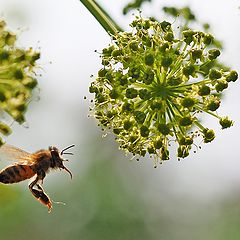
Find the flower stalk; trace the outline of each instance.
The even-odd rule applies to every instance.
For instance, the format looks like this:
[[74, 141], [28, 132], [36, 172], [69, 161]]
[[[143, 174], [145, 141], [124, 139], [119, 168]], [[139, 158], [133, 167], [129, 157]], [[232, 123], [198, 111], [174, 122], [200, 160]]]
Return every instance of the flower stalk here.
[[102, 26], [107, 32], [108, 34], [112, 34], [113, 35], [122, 30], [118, 25], [107, 13], [102, 7], [93, 0], [80, 0], [81, 2], [90, 12]]

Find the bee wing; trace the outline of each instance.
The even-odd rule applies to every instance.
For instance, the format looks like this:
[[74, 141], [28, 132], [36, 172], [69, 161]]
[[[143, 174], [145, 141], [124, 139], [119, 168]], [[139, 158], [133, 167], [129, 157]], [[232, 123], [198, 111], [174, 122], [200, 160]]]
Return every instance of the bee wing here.
[[32, 162], [33, 160], [32, 154], [29, 153], [19, 148], [18, 148], [11, 145], [5, 144], [0, 147], [0, 160], [5, 160], [14, 161], [20, 163], [26, 164]]

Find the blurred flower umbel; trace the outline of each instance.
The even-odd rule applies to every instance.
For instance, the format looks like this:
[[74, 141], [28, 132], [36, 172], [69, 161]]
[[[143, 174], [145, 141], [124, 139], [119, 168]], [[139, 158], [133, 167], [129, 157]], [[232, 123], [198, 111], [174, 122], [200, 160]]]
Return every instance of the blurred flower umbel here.
[[120, 32], [112, 37], [112, 45], [102, 50], [101, 56], [103, 68], [99, 70], [97, 79], [92, 82], [89, 89], [91, 93], [95, 93], [93, 112], [103, 130], [111, 131], [116, 135], [116, 139], [120, 144], [120, 148], [131, 153], [135, 156], [142, 157], [147, 153], [154, 157], [156, 163], [169, 159], [169, 144], [171, 140], [178, 144], [177, 155], [178, 159], [187, 157], [196, 137], [202, 136], [204, 142], [209, 144], [215, 137], [214, 131], [202, 125], [199, 118], [204, 113], [209, 114], [217, 118], [223, 129], [232, 126], [232, 121], [226, 116], [220, 117], [216, 112], [221, 102], [221, 92], [228, 88], [228, 84], [237, 80], [238, 72], [224, 68], [219, 64], [214, 64], [221, 52], [211, 44], [214, 39], [212, 35], [199, 31], [194, 31], [190, 29], [185, 30], [181, 33], [179, 38], [175, 37], [171, 24], [165, 21], [159, 22], [152, 19], [145, 19], [137, 17], [131, 24], [132, 32]]
[[[21, 124], [25, 121], [24, 114], [27, 108], [28, 102], [37, 83], [36, 79], [34, 77], [34, 69], [36, 65], [36, 60], [38, 60], [40, 56], [39, 52], [35, 52], [32, 48], [26, 49], [28, 50], [17, 48], [15, 45], [16, 39], [16, 35], [10, 31], [6, 30], [6, 23], [2, 20], [0, 20], [0, 106], [1, 112], [6, 112], [16, 121]], [[0, 133], [4, 135], [9, 135], [11, 131], [10, 127], [6, 124], [0, 121]], [[0, 136], [0, 146], [4, 142]]]

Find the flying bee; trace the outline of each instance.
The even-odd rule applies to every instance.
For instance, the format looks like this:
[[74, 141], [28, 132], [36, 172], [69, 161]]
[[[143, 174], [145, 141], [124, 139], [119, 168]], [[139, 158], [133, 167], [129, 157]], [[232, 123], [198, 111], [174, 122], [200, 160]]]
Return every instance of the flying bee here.
[[32, 154], [10, 145], [5, 144], [0, 147], [0, 156], [7, 159], [13, 160], [16, 162], [13, 164], [8, 166], [0, 171], [0, 182], [6, 184], [10, 184], [17, 183], [24, 180], [29, 179], [35, 176], [34, 180], [29, 184], [29, 189], [34, 197], [42, 203], [48, 207], [48, 212], [51, 212], [52, 206], [52, 202], [48, 195], [45, 192], [43, 188], [43, 181], [47, 173], [52, 169], [63, 169], [69, 173], [72, 179], [72, 174], [70, 170], [63, 165], [63, 162], [68, 160], [62, 158], [62, 155], [65, 154], [73, 155], [71, 152], [64, 152], [76, 145], [71, 145], [60, 151], [56, 147], [52, 146], [49, 147], [48, 150], [40, 150]]

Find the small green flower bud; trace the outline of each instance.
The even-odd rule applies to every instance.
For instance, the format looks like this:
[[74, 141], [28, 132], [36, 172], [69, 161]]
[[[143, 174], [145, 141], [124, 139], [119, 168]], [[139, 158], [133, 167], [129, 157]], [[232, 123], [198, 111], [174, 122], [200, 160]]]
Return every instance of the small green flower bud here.
[[205, 45], [209, 45], [213, 42], [214, 38], [211, 34], [205, 34], [203, 41]]
[[10, 127], [9, 126], [2, 122], [0, 122], [0, 131], [3, 135], [7, 135], [6, 136], [11, 134], [12, 131]]
[[133, 143], [134, 142], [137, 140], [138, 136], [136, 135], [131, 135], [129, 138], [129, 142]]
[[134, 107], [132, 102], [124, 102], [124, 104], [122, 106], [122, 111], [125, 112], [130, 112], [134, 110]]
[[113, 110], [112, 111], [108, 111], [106, 114], [106, 116], [110, 119], [116, 114]]
[[228, 87], [228, 82], [225, 80], [218, 80], [217, 85], [216, 83], [215, 88], [217, 92], [221, 92]]
[[117, 99], [119, 95], [118, 91], [116, 89], [112, 89], [109, 94], [110, 98], [115, 99]]
[[23, 73], [21, 69], [16, 69], [14, 73], [14, 78], [17, 79], [22, 80], [24, 76], [23, 77]]
[[214, 80], [221, 78], [222, 76], [221, 72], [215, 69], [211, 69], [209, 73], [209, 79]]
[[162, 147], [160, 152], [161, 156], [161, 160], [169, 160], [169, 151], [166, 147]]
[[185, 76], [189, 77], [191, 75], [192, 77], [193, 73], [194, 75], [195, 69], [194, 65], [191, 65], [183, 67], [182, 71]]
[[89, 92], [92, 93], [97, 93], [98, 92], [98, 88], [95, 86], [94, 85], [92, 82], [91, 85], [89, 87]]
[[184, 145], [180, 145], [178, 148], [178, 157], [180, 158], [184, 158], [188, 156], [189, 155], [189, 151], [188, 147], [187, 147]]
[[166, 51], [169, 47], [169, 43], [167, 42], [162, 43], [159, 47], [159, 51], [162, 53], [165, 53]]
[[35, 52], [31, 51], [32, 52], [28, 52], [30, 53], [26, 55], [26, 60], [28, 60], [31, 65], [34, 66], [36, 61], [39, 59], [40, 59], [40, 53], [39, 52]]
[[143, 112], [139, 111], [135, 111], [134, 113], [134, 117], [137, 122], [137, 123], [142, 124], [144, 123], [146, 116], [147, 115]]
[[117, 128], [113, 128], [113, 133], [117, 135], [119, 135], [121, 133], [121, 129]]
[[206, 106], [207, 110], [214, 111], [216, 111], [220, 106], [220, 100], [218, 98], [214, 98], [212, 99], [208, 102]]
[[23, 113], [17, 110], [13, 110], [8, 113], [20, 124], [24, 123], [25, 121], [25, 119]]
[[215, 134], [213, 130], [205, 128], [202, 132], [203, 132], [203, 135], [204, 143], [208, 143], [214, 140], [215, 136]]
[[106, 100], [105, 96], [101, 93], [100, 92], [96, 93], [95, 97], [97, 102], [100, 103], [102, 103], [106, 101]]
[[168, 21], [164, 21], [160, 23], [162, 30], [165, 32], [169, 31], [171, 28], [171, 23], [167, 22]]
[[139, 92], [139, 97], [143, 100], [147, 100], [151, 98], [151, 92], [146, 89], [140, 89]]
[[198, 91], [198, 94], [201, 96], [206, 96], [210, 94], [210, 90], [211, 91], [209, 86], [205, 85], [204, 85], [200, 87]]
[[111, 54], [113, 58], [114, 57], [115, 58], [121, 55], [122, 55], [122, 50], [120, 49], [114, 49]]
[[144, 157], [146, 154], [146, 150], [144, 149], [142, 149], [139, 151], [139, 155], [142, 157]]
[[109, 60], [105, 58], [103, 58], [101, 63], [102, 63], [103, 66], [108, 66], [109, 64]]
[[203, 50], [199, 49], [193, 49], [191, 52], [192, 59], [195, 61], [197, 60], [195, 59], [201, 59], [203, 52]]
[[99, 70], [98, 73], [98, 77], [105, 77], [105, 75], [107, 72], [108, 71], [104, 68], [103, 68]]
[[138, 49], [138, 43], [135, 41], [131, 41], [129, 44], [130, 49], [133, 51], [137, 51]]
[[165, 40], [169, 42], [173, 42], [174, 38], [174, 34], [171, 32], [170, 32], [166, 33], [166, 35], [164, 37]]
[[233, 126], [233, 121], [231, 120], [227, 117], [222, 117], [219, 121], [219, 122], [222, 127], [222, 129], [228, 128], [232, 126]]
[[190, 30], [186, 30], [182, 32], [184, 39], [185, 43], [186, 42], [189, 46], [192, 41], [193, 41], [194, 37], [193, 38], [194, 34], [194, 31]]
[[123, 123], [123, 128], [126, 130], [128, 130], [132, 128], [133, 126], [133, 122], [129, 120], [125, 120]]
[[114, 78], [111, 71], [107, 71], [105, 75], [106, 79], [110, 81], [110, 83], [113, 79], [114, 81]]
[[154, 56], [151, 54], [147, 54], [145, 57], [145, 64], [149, 66], [152, 66], [154, 62]]
[[170, 129], [169, 124], [159, 124], [158, 127], [159, 132], [160, 132], [164, 135], [166, 136], [167, 135], [170, 133]]
[[191, 116], [185, 116], [187, 117], [183, 117], [179, 119], [179, 125], [182, 126], [186, 126], [184, 127], [192, 125], [193, 121], [193, 120]]
[[153, 110], [156, 110], [157, 111], [162, 109], [163, 108], [163, 104], [161, 100], [155, 100], [150, 104], [150, 108]]
[[181, 78], [179, 77], [170, 77], [168, 80], [168, 84], [171, 86], [177, 86], [181, 84], [183, 82]]
[[27, 77], [22, 80], [22, 84], [26, 87], [30, 89], [34, 89], [37, 85], [37, 80], [31, 77]]
[[140, 131], [141, 136], [144, 137], [148, 137], [150, 132], [148, 127], [144, 126], [141, 126]]
[[147, 85], [149, 85], [153, 82], [154, 78], [154, 72], [152, 70], [148, 70], [144, 75], [143, 82]]
[[121, 86], [127, 85], [128, 83], [128, 77], [125, 75], [121, 77], [120, 76], [119, 81]]
[[127, 89], [126, 90], [126, 97], [130, 99], [136, 98], [138, 95], [138, 90], [137, 90], [133, 88], [129, 88]]
[[220, 56], [221, 53], [219, 49], [212, 49], [208, 51], [208, 57], [210, 60], [214, 60], [215, 59], [219, 56]]
[[156, 151], [154, 147], [153, 146], [149, 146], [147, 149], [148, 153], [150, 154], [154, 154]]
[[172, 64], [173, 60], [171, 57], [164, 57], [161, 62], [161, 66], [162, 66], [166, 68], [167, 68]]
[[26, 109], [26, 104], [23, 99], [19, 98], [12, 98], [8, 100], [8, 105], [11, 110], [12, 112], [12, 110], [16, 110], [22, 112], [24, 112]]
[[130, 68], [129, 75], [129, 76], [135, 79], [138, 79], [140, 75], [140, 69], [138, 68], [132, 68], [131, 70]]
[[189, 136], [183, 136], [185, 137], [181, 137], [179, 141], [179, 144], [182, 145], [192, 145], [193, 143], [193, 138]]
[[13, 33], [8, 32], [8, 34], [6, 36], [5, 41], [7, 45], [12, 46], [15, 44], [16, 40], [16, 35]]
[[234, 70], [230, 71], [230, 72], [226, 77], [226, 81], [228, 82], [232, 82], [230, 81], [235, 82], [238, 78], [238, 73], [235, 71]]
[[151, 26], [151, 24], [149, 20], [146, 20], [144, 23], [144, 29], [146, 30], [150, 28]]
[[163, 145], [162, 139], [158, 137], [159, 138], [156, 138], [153, 142], [153, 144], [156, 149], [160, 149]]
[[190, 108], [193, 107], [196, 102], [196, 99], [191, 97], [186, 97], [181, 100], [181, 105], [186, 108]]
[[107, 125], [111, 122], [109, 120], [105, 119], [101, 119], [100, 122], [103, 127], [107, 127]]

